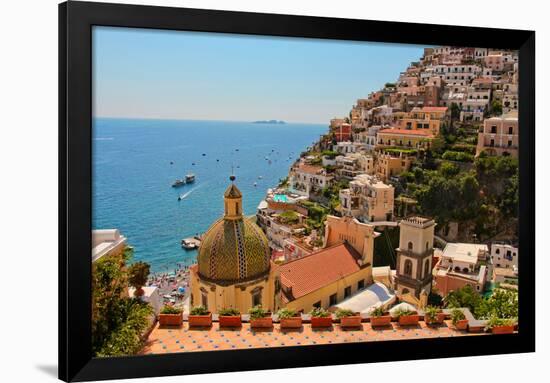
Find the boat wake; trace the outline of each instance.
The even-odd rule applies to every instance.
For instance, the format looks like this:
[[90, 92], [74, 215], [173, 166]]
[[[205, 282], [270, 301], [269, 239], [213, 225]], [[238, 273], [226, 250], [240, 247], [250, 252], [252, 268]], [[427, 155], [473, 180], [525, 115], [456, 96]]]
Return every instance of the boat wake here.
[[182, 200], [186, 198], [192, 193], [196, 190], [205, 185], [204, 184], [204, 183], [192, 189], [181, 195], [180, 194], [179, 200]]

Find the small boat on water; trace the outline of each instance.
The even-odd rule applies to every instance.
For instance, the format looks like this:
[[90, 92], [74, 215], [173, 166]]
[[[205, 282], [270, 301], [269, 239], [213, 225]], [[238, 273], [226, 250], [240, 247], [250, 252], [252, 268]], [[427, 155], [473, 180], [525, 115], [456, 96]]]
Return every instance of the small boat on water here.
[[185, 176], [185, 182], [188, 183], [193, 183], [195, 180], [195, 175], [191, 173], [190, 173]]
[[188, 240], [189, 239], [184, 239], [181, 241], [181, 245], [183, 249], [189, 250], [196, 249], [197, 247], [196, 243]]
[[253, 185], [255, 187], [257, 187], [257, 183], [255, 181]]
[[186, 184], [186, 180], [184, 179], [177, 179], [177, 181], [176, 179], [172, 185], [172, 187], [178, 187], [182, 186]]
[[202, 153], [202, 156], [206, 156], [206, 153]]
[[262, 179], [264, 177], [260, 175], [259, 177], [258, 175], [258, 179]]

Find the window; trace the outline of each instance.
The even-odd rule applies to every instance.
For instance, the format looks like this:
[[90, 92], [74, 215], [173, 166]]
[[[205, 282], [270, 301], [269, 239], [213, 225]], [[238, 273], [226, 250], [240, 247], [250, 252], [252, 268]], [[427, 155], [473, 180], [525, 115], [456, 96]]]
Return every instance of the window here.
[[512, 140], [508, 140], [508, 147], [511, 147], [512, 145]]
[[493, 147], [494, 147], [495, 144], [494, 139], [491, 139], [490, 142], [490, 146]]
[[491, 133], [496, 133], [497, 127], [495, 126], [491, 126]]
[[202, 290], [201, 291], [201, 305], [207, 308], [208, 308], [208, 295], [206, 291]]
[[350, 296], [351, 294], [351, 286], [347, 286], [344, 291], [344, 298], [346, 298]]
[[337, 295], [336, 293], [331, 295], [330, 294], [329, 301], [329, 306], [333, 306], [336, 305], [337, 301]]
[[412, 261], [408, 259], [407, 259], [404, 264], [404, 275], [411, 277], [412, 273]]
[[262, 289], [260, 288], [255, 288], [255, 289], [251, 291], [252, 302], [252, 306], [257, 306], [262, 304]]
[[428, 260], [426, 260], [424, 264], [424, 278], [425, 278], [429, 275], [430, 269], [430, 261]]
[[408, 250], [411, 251], [413, 250], [413, 244], [412, 242], [408, 242]]
[[361, 281], [358, 281], [357, 285], [357, 289], [360, 290], [364, 289], [365, 285], [365, 281], [363, 280], [359, 280]]
[[314, 309], [315, 308], [320, 308], [321, 306], [321, 301], [319, 301], [313, 304]]
[[497, 248], [495, 252], [496, 254], [500, 254], [500, 249]]

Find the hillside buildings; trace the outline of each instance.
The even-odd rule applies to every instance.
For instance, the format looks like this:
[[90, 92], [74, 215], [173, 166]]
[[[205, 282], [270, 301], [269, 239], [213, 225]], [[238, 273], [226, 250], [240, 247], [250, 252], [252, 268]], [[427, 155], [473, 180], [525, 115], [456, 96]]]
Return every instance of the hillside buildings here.
[[440, 294], [444, 296], [453, 291], [469, 285], [476, 291], [482, 294], [487, 278], [487, 262], [489, 254], [487, 245], [483, 244], [461, 243], [448, 243], [443, 250], [442, 256], [435, 268], [434, 275], [434, 281]]
[[356, 176], [350, 183], [348, 189], [341, 189], [339, 195], [342, 214], [356, 218], [363, 222], [389, 221], [393, 219], [394, 197], [394, 190], [393, 186], [388, 185], [381, 181], [376, 177], [368, 174], [361, 174]]
[[484, 121], [483, 126], [478, 135], [478, 141], [476, 151], [476, 156], [478, 156], [483, 152], [489, 155], [508, 156], [518, 157], [519, 132], [518, 127], [518, 119], [516, 114], [509, 114], [498, 117], [489, 118]]

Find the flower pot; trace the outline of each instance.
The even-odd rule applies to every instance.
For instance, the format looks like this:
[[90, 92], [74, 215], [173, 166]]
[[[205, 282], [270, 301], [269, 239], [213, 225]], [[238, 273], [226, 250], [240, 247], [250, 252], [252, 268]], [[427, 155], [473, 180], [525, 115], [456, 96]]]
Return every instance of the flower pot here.
[[426, 324], [431, 325], [439, 324], [443, 324], [444, 321], [446, 317], [446, 314], [444, 313], [437, 313], [435, 318], [430, 318], [427, 316], [424, 317]]
[[333, 317], [330, 316], [326, 317], [311, 317], [311, 324], [312, 328], [322, 328], [331, 327], [332, 325], [332, 318]]
[[461, 319], [463, 320], [458, 320], [454, 326], [457, 330], [467, 330], [468, 326], [468, 320], [466, 319]]
[[269, 316], [266, 316], [262, 318], [252, 319], [250, 319], [250, 326], [253, 328], [271, 328], [273, 327], [273, 323], [272, 318], [270, 313]]
[[361, 316], [359, 315], [356, 315], [352, 316], [344, 317], [340, 318], [340, 323], [341, 327], [346, 328], [356, 328], [361, 327]]
[[406, 326], [417, 325], [419, 321], [419, 315], [415, 314], [411, 315], [404, 315], [399, 317], [398, 320], [399, 325], [404, 326]]
[[390, 315], [383, 315], [385, 316], [381, 316], [375, 317], [376, 316], [370, 317], [370, 319], [371, 327], [380, 327], [389, 326], [391, 323], [391, 319], [392, 319]]
[[178, 326], [182, 325], [183, 321], [183, 313], [178, 313], [180, 314], [159, 314], [158, 321], [159, 319], [159, 325], [162, 326]]
[[301, 328], [302, 326], [302, 318], [301, 316], [297, 316], [295, 317], [285, 318], [281, 318], [280, 321], [280, 327], [283, 329], [290, 329]]
[[242, 322], [241, 317], [240, 315], [236, 316], [219, 316], [219, 327], [240, 327], [242, 326]]
[[512, 334], [514, 331], [514, 325], [504, 325], [502, 326], [493, 326], [491, 330], [492, 334]]
[[189, 315], [188, 319], [189, 325], [189, 327], [211, 327], [212, 325], [212, 315], [213, 314], [209, 313], [206, 315]]

